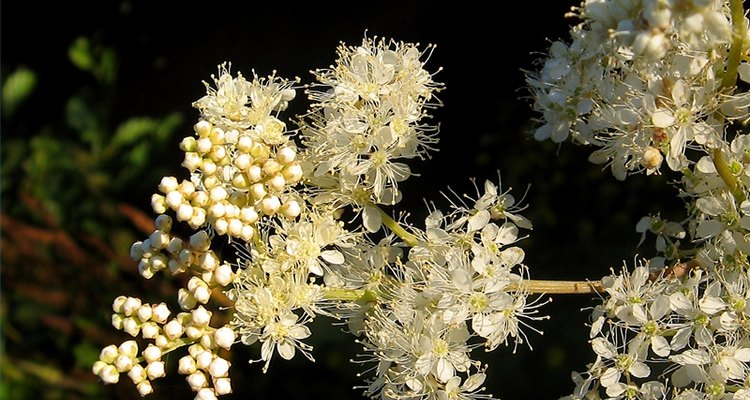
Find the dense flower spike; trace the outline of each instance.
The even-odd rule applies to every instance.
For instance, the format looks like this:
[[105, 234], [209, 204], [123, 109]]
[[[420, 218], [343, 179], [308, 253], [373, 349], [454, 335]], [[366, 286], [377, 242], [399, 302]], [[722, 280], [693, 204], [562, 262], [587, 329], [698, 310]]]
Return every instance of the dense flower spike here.
[[[175, 297], [182, 311], [173, 316], [165, 304], [149, 305], [136, 298], [122, 296], [115, 299], [113, 326], [147, 342], [140, 358], [136, 341], [106, 347], [93, 369], [107, 384], [117, 382], [121, 373], [127, 373], [143, 396], [153, 391], [151, 381], [167, 374], [161, 356], [186, 346], [188, 351], [177, 364], [198, 399], [210, 399], [232, 391], [228, 362], [219, 352], [238, 341], [247, 346], [259, 341], [264, 373], [275, 355], [287, 360], [301, 354], [313, 361], [312, 347], [304, 342], [313, 334], [307, 324], [319, 315], [342, 319], [364, 347], [363, 360], [379, 364], [364, 393], [375, 398], [482, 398], [485, 366], [471, 358], [471, 351], [483, 344], [487, 351], [511, 342], [514, 347], [527, 340], [523, 328], [536, 319], [538, 302], [527, 300], [529, 293], [523, 286], [528, 274], [523, 251], [515, 246], [521, 229], [531, 229], [530, 221], [519, 215], [512, 196], [488, 181], [470, 205], [456, 199], [445, 214], [433, 208], [424, 230], [394, 220], [377, 204], [394, 204], [402, 197], [397, 186], [412, 174], [406, 160], [427, 157], [437, 142], [437, 126], [427, 125], [428, 110], [441, 104], [435, 95], [442, 87], [424, 67], [433, 46], [421, 51], [417, 45], [386, 40], [366, 39], [357, 47], [340, 46], [336, 66], [313, 72], [319, 82], [308, 87], [313, 110], [300, 120], [300, 129], [289, 130], [279, 116], [295, 96], [295, 82], [276, 77], [245, 79], [242, 74], [231, 75], [228, 64], [220, 66], [205, 96], [193, 104], [202, 113], [193, 133], [180, 144], [190, 179], [163, 178], [151, 201], [157, 216], [154, 233], [133, 245], [130, 252], [144, 278], [150, 279], [163, 270], [191, 275]], [[229, 265], [211, 247], [223, 235], [236, 249], [236, 261]], [[173, 221], [185, 223], [195, 231], [187, 240], [172, 233]], [[212, 301], [223, 289], [223, 305], [230, 304], [231, 317], [224, 326], [214, 327], [211, 322], [227, 320], [226, 310]], [[363, 216], [361, 227], [341, 219], [347, 209]]]
[[750, 395], [747, 388], [750, 341], [746, 322], [750, 243], [747, 136], [730, 125], [732, 120], [747, 120], [749, 94], [736, 78], [748, 79], [748, 24], [740, 1], [697, 1], [586, 1], [575, 12], [582, 22], [571, 30], [571, 43], [554, 42], [540, 71], [528, 77], [537, 109], [544, 115], [534, 137], [561, 142], [569, 137], [577, 142], [598, 147], [589, 158], [596, 163], [608, 163], [618, 180], [635, 171], [659, 173], [665, 160], [668, 168], [682, 175], [679, 190], [687, 206], [688, 218], [680, 223], [665, 221], [657, 215], [642, 218], [636, 231], [657, 234], [656, 258], [602, 280], [607, 295], [593, 313], [591, 344], [597, 360], [583, 374], [575, 374], [576, 388], [570, 399], [614, 398], [743, 399]]
[[[115, 383], [126, 373], [142, 396], [153, 392], [152, 382], [166, 374], [164, 355], [185, 348], [177, 367], [198, 399], [212, 399], [233, 391], [225, 352], [236, 343], [258, 346], [264, 373], [276, 355], [287, 361], [300, 354], [313, 361], [310, 322], [321, 315], [343, 322], [364, 350], [354, 361], [367, 367], [366, 396], [382, 399], [482, 399], [486, 365], [472, 358], [474, 350], [526, 344], [545, 299], [531, 295], [551, 290], [549, 283], [530, 280], [524, 252], [517, 244], [533, 227], [512, 195], [493, 182], [485, 182], [474, 195], [445, 196], [451, 206], [445, 210], [431, 203], [422, 229], [381, 209], [401, 201], [399, 185], [413, 174], [409, 161], [427, 158], [436, 145], [438, 127], [426, 122], [442, 87], [424, 67], [434, 47], [366, 37], [358, 46], [340, 45], [335, 65], [312, 72], [317, 82], [306, 87], [311, 109], [290, 130], [281, 115], [295, 95], [298, 83], [275, 76], [247, 78], [222, 64], [204, 96], [193, 104], [201, 112], [193, 134], [180, 143], [189, 178], [164, 177], [151, 203], [157, 215], [154, 233], [132, 245], [131, 254], [142, 276], [150, 280], [161, 271], [188, 275], [175, 297], [181, 311], [173, 314], [166, 304], [147, 304], [135, 297], [119, 296], [113, 303], [112, 326], [131, 336], [121, 344], [105, 346], [92, 370], [106, 383]], [[571, 43], [554, 42], [540, 69], [527, 78], [541, 122], [534, 137], [596, 146], [590, 161], [608, 164], [618, 180], [637, 172], [674, 174], [688, 213], [683, 222], [666, 221], [658, 214], [641, 218], [635, 232], [656, 235], [656, 255], [593, 283], [572, 282], [573, 292], [599, 290], [602, 302], [592, 312], [590, 342], [595, 360], [573, 378], [576, 386], [568, 399], [750, 399], [750, 199], [750, 138], [735, 122], [750, 119], [750, 98], [743, 82], [750, 82], [750, 38], [741, 1], [587, 0], [573, 11], [581, 22], [571, 30]], [[184, 223], [194, 231], [187, 239], [173, 233], [173, 223]], [[219, 239], [232, 244], [221, 252], [212, 247]]]

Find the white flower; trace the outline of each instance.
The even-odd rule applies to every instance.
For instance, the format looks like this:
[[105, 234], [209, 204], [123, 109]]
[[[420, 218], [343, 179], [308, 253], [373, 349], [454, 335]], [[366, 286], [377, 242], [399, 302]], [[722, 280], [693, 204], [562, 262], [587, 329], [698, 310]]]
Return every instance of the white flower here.
[[426, 376], [430, 373], [443, 383], [454, 377], [456, 371], [465, 372], [472, 363], [467, 355], [469, 349], [466, 342], [470, 336], [466, 326], [462, 324], [454, 327], [448, 326], [436, 318], [432, 318], [425, 325], [419, 340], [419, 350], [422, 354], [415, 362], [416, 371]]
[[313, 348], [301, 342], [301, 340], [309, 337], [311, 333], [308, 327], [303, 323], [298, 323], [298, 316], [294, 314], [290, 313], [279, 317], [279, 319], [266, 325], [260, 338], [262, 343], [261, 352], [261, 359], [265, 361], [264, 372], [268, 368], [274, 349], [284, 359], [288, 360], [293, 358], [298, 348], [307, 358], [313, 359], [309, 352]]
[[627, 344], [628, 349], [628, 353], [620, 353], [614, 344], [603, 338], [596, 338], [592, 340], [592, 346], [597, 355], [610, 362], [611, 366], [607, 367], [600, 377], [601, 384], [608, 389], [609, 395], [609, 387], [615, 386], [615, 394], [620, 388], [619, 384], [622, 373], [627, 373], [635, 377], [644, 378], [650, 376], [650, 368], [643, 361], [645, 355], [643, 351], [642, 341], [638, 340], [634, 340]]

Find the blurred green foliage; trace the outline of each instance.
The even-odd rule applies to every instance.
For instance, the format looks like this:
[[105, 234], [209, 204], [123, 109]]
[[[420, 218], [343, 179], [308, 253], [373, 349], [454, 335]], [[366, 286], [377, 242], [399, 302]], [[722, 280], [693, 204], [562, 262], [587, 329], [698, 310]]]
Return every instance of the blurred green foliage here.
[[[62, 104], [45, 104], [51, 109], [58, 106], [65, 118], [57, 124], [47, 115], [39, 115], [38, 133], [23, 132], [26, 125], [17, 116], [34, 96], [39, 78], [35, 72], [20, 65], [3, 78], [2, 101], [4, 124], [2, 152], [2, 292], [0, 320], [3, 343], [1, 363], [0, 399], [64, 399], [109, 397], [90, 369], [102, 346], [119, 340], [111, 336], [117, 333], [108, 326], [110, 307], [108, 300], [121, 291], [146, 292], [127, 253], [132, 242], [150, 230], [150, 215], [125, 201], [132, 187], [142, 187], [144, 181], [159, 181], [159, 172], [148, 163], [163, 156], [174, 134], [183, 127], [183, 118], [178, 112], [161, 117], [136, 116], [117, 121], [113, 120], [113, 108], [118, 78], [117, 51], [80, 36], [68, 49], [69, 62], [83, 72], [80, 87]], [[162, 280], [165, 292], [177, 282]], [[124, 399], [133, 393], [122, 392]]]

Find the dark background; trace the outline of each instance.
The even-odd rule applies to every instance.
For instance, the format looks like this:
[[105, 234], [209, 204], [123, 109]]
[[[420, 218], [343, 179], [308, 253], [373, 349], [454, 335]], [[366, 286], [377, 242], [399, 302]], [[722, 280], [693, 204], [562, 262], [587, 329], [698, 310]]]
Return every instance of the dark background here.
[[[70, 63], [67, 49], [79, 36], [117, 52], [118, 75], [109, 93], [109, 121], [122, 121], [134, 116], [163, 116], [176, 111], [184, 117], [177, 131], [150, 162], [153, 167], [126, 188], [109, 194], [110, 201], [129, 203], [150, 217], [149, 198], [163, 174], [184, 176], [178, 144], [198, 115], [189, 105], [205, 93], [203, 83], [222, 61], [232, 61], [234, 71], [267, 75], [274, 69], [282, 76], [311, 81], [309, 70], [332, 64], [339, 41], [357, 45], [364, 34], [437, 45], [427, 68], [444, 68], [435, 78], [447, 86], [439, 96], [445, 106], [434, 113], [441, 126], [440, 150], [431, 160], [410, 164], [421, 176], [408, 180], [400, 210], [411, 212], [410, 221], [418, 225], [425, 215], [423, 199], [441, 201], [440, 191], [449, 186], [459, 193], [473, 193], [472, 176], [480, 183], [502, 174], [504, 187], [512, 187], [517, 198], [522, 197], [536, 229], [520, 244], [526, 251], [532, 279], [597, 279], [639, 254], [650, 255], [651, 247], [635, 248], [639, 238], [633, 227], [648, 212], [680, 213], [664, 177], [634, 177], [622, 184], [586, 160], [588, 150], [568, 144], [539, 143], [530, 138], [535, 118], [524, 84], [524, 70], [531, 70], [552, 39], [564, 38], [571, 20], [562, 17], [575, 2], [517, 2], [500, 12], [470, 1], [441, 4], [423, 1], [333, 2], [228, 2], [194, 5], [172, 2], [122, 1], [37, 3], [17, 1], [2, 3], [2, 79], [22, 65], [36, 73], [38, 79], [34, 93], [13, 116], [2, 119], [3, 158], [21, 158], [16, 164], [4, 163], [2, 250], [3, 393], [10, 398], [136, 398], [128, 377], [116, 386], [101, 386], [87, 368], [93, 350], [124, 338], [106, 324], [112, 298], [121, 293], [169, 301], [175, 296], [158, 283], [162, 274], [147, 283], [140, 282], [133, 263], [121, 262], [121, 270], [109, 268], [99, 277], [95, 256], [86, 263], [67, 263], [64, 252], [50, 243], [38, 243], [46, 257], [40, 260], [23, 258], [19, 239], [9, 233], [24, 227], [65, 233], [85, 251], [92, 248], [81, 236], [88, 231], [69, 222], [48, 223], [28, 199], [30, 183], [24, 181], [33, 169], [19, 152], [31, 150], [21, 145], [10, 149], [6, 144], [28, 142], [41, 133], [64, 141], [78, 141], [65, 120], [65, 103], [73, 95], [96, 85], [96, 80]], [[543, 337], [527, 329], [533, 350], [520, 346], [516, 354], [506, 347], [480, 356], [489, 365], [488, 392], [503, 399], [552, 399], [571, 391], [570, 370], [582, 370], [594, 357], [588, 345], [587, 313], [579, 310], [596, 304], [592, 296], [559, 296], [542, 310], [553, 318], [532, 324], [545, 332]], [[322, 319], [314, 324], [315, 365], [299, 357], [291, 362], [275, 359], [267, 375], [263, 375], [258, 364], [247, 365], [244, 360], [258, 357], [258, 349], [234, 348], [232, 379], [235, 399], [361, 398], [357, 367], [347, 362], [359, 350], [349, 337]], [[174, 369], [169, 379], [156, 381], [154, 398], [193, 397]], [[98, 234], [121, 256], [129, 250], [111, 237], [107, 227], [136, 225], [114, 215], [111, 220], [92, 211], [90, 216], [103, 227]], [[301, 95], [292, 109], [296, 113], [306, 109]], [[117, 164], [101, 172], [113, 179]], [[41, 374], [36, 366], [53, 370]], [[76, 209], [75, 201], [62, 209]]]

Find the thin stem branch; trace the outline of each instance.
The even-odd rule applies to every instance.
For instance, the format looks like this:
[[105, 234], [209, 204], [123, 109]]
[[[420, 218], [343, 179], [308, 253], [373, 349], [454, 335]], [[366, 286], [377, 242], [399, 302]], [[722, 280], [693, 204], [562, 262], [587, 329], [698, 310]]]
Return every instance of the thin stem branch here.
[[717, 148], [712, 151], [712, 160], [718, 174], [727, 186], [734, 197], [740, 203], [746, 199], [746, 195], [741, 185], [740, 185], [731, 168], [725, 159], [721, 149]]
[[603, 293], [605, 289], [600, 281], [566, 281], [544, 280], [530, 280], [523, 280], [518, 286], [509, 288], [510, 291], [516, 291], [521, 290], [537, 294], [584, 294]]
[[743, 0], [730, 0], [730, 5], [732, 24], [732, 40], [726, 66], [722, 80], [722, 88], [724, 89], [732, 87], [736, 85], [738, 68], [742, 57], [742, 52], [746, 30], [744, 22], [744, 15]]
[[381, 215], [383, 224], [391, 230], [395, 234], [405, 242], [408, 246], [413, 247], [419, 243], [418, 238], [414, 235], [406, 231], [397, 221], [392, 218], [383, 210], [379, 207], [376, 206]]
[[371, 290], [361, 289], [354, 289], [332, 288], [324, 287], [324, 296], [327, 300], [344, 301], [358, 301], [369, 302], [377, 300], [377, 294]]
[[[744, 21], [744, 9], [742, 0], [730, 0], [730, 5], [732, 24], [732, 39], [725, 69], [722, 79], [721, 88], [724, 90], [730, 90], [735, 87], [737, 80], [738, 68], [742, 59], [742, 52], [744, 45], [744, 41], [746, 34], [746, 27]], [[738, 202], [743, 202], [746, 198], [746, 194], [723, 155], [721, 149], [714, 149], [712, 153], [712, 160], [718, 174], [722, 179]]]

